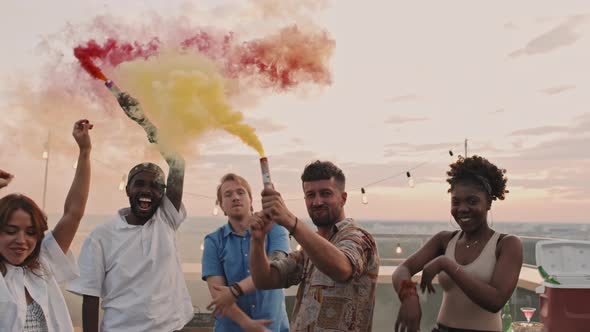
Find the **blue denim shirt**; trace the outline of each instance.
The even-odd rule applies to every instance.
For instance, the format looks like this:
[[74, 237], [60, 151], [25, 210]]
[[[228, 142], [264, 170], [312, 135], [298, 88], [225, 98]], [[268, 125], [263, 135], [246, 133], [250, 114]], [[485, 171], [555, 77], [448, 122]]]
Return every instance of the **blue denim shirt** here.
[[[250, 276], [249, 252], [250, 248], [250, 233], [246, 232], [245, 236], [241, 236], [233, 232], [229, 222], [205, 237], [202, 261], [202, 277], [204, 281], [210, 276], [224, 276], [228, 285], [238, 282]], [[236, 304], [245, 313], [253, 319], [268, 319], [274, 322], [266, 328], [274, 332], [289, 332], [289, 325], [285, 302], [284, 289], [275, 289], [273, 290], [257, 290], [253, 293], [240, 296]], [[286, 228], [275, 224], [268, 234], [265, 242], [267, 255], [274, 251], [289, 252], [289, 245]], [[229, 318], [216, 318], [215, 331], [243, 331], [240, 327]]]

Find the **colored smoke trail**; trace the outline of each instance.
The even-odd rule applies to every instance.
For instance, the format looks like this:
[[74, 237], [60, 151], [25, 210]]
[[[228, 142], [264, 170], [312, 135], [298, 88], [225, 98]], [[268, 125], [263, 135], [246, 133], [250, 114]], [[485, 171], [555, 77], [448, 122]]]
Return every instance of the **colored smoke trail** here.
[[234, 36], [233, 32], [230, 32], [219, 35], [204, 31], [199, 31], [198, 33], [182, 41], [180, 45], [183, 50], [191, 49], [195, 49], [200, 53], [206, 55], [215, 60], [222, 61], [224, 57], [226, 57], [230, 50], [234, 41]]
[[307, 82], [312, 82], [318, 85], [326, 85], [331, 83], [331, 76], [328, 64], [336, 44], [325, 31], [312, 32], [303, 30], [297, 26], [293, 25], [282, 29], [276, 34], [253, 40], [240, 43], [235, 40], [235, 34], [231, 32], [218, 36], [202, 31], [185, 40], [181, 44], [183, 49], [195, 49], [200, 53], [208, 56], [223, 66], [225, 75], [232, 78], [246, 80], [258, 87], [285, 90]]
[[[188, 139], [197, 138], [209, 129], [221, 129], [240, 138], [264, 157], [263, 148], [253, 128], [243, 123], [243, 114], [232, 110], [226, 98], [233, 93], [227, 86], [228, 79], [248, 82], [249, 88], [256, 87], [286, 90], [306, 82], [313, 82], [317, 84], [329, 84], [331, 80], [327, 64], [334, 46], [334, 41], [327, 37], [327, 33], [314, 33], [304, 32], [296, 26], [280, 29], [278, 34], [242, 43], [235, 42], [233, 33], [213, 34], [201, 30], [166, 53], [161, 55], [159, 39], [153, 38], [145, 47], [138, 43], [122, 43], [110, 37], [102, 46], [93, 40], [73, 50], [82, 67], [93, 77], [103, 80], [108, 79], [93, 61], [97, 61], [114, 68], [124, 90], [129, 90], [132, 96], [137, 99], [148, 116], [153, 112], [156, 125], [161, 130], [162, 144], [185, 147]], [[141, 58], [147, 61], [134, 61]]]
[[216, 63], [205, 57], [192, 54], [184, 54], [174, 50], [162, 52], [157, 58], [127, 62], [117, 67], [114, 73], [116, 82], [140, 102], [144, 111], [158, 128], [162, 144], [177, 150], [187, 146], [188, 142], [198, 138], [207, 131], [221, 129], [236, 136], [263, 156], [264, 152], [262, 146], [253, 128], [243, 122], [243, 116], [241, 112], [233, 110], [227, 98], [231, 82], [224, 78]]
[[[81, 117], [90, 118], [97, 126], [92, 134], [105, 154], [103, 159], [115, 163], [150, 155], [159, 157], [159, 153], [147, 141], [141, 128], [127, 118], [109, 91], [88, 76], [104, 80], [110, 77], [123, 89], [139, 100], [146, 109], [146, 113], [159, 128], [163, 122], [155, 114], [157, 109], [149, 106], [144, 96], [136, 93], [133, 86], [126, 83], [137, 78], [117, 76], [121, 66], [127, 61], [143, 59], [159, 59], [161, 49], [173, 49], [180, 53], [207, 57], [224, 83], [222, 98], [232, 101], [229, 111], [250, 109], [266, 94], [297, 92], [299, 86], [311, 83], [316, 86], [329, 83], [329, 79], [319, 79], [320, 75], [309, 73], [322, 71], [329, 74], [327, 63], [334, 45], [328, 34], [313, 24], [300, 23], [296, 33], [288, 34], [279, 28], [291, 14], [307, 18], [314, 9], [315, 0], [290, 1], [273, 4], [271, 0], [252, 0], [233, 7], [241, 20], [237, 30], [206, 25], [208, 18], [200, 19], [198, 25], [192, 24], [197, 20], [188, 16], [163, 17], [158, 14], [143, 15], [141, 20], [131, 22], [124, 16], [97, 16], [80, 25], [69, 25], [61, 31], [47, 35], [40, 47], [44, 50], [46, 66], [35, 75], [40, 81], [34, 84], [27, 82], [30, 75], [21, 75], [22, 85], [17, 82], [9, 84], [11, 110], [2, 136], [20, 138], [23, 143], [30, 139], [30, 133], [21, 130], [22, 122], [34, 127], [39, 135], [21, 148], [37, 155], [39, 141], [44, 141], [47, 128], [66, 133], [64, 140], [68, 144], [71, 123]], [[187, 157], [195, 157], [199, 152], [193, 148], [201, 136], [191, 123], [189, 134], [166, 129], [173, 142], [179, 142]], [[311, 40], [322, 40], [325, 35], [328, 52], [319, 47], [309, 49], [312, 53], [294, 55], [298, 50], [287, 41], [298, 36], [309, 36]], [[233, 122], [226, 123], [225, 130], [236, 133], [250, 133], [254, 137], [254, 129], [230, 123], [243, 124], [241, 113], [239, 119], [230, 118]], [[82, 66], [71, 63], [64, 53], [69, 53], [76, 44], [75, 56]], [[259, 27], [260, 18], [271, 19], [276, 16], [276, 25]], [[69, 145], [53, 147], [63, 153], [70, 153]], [[221, 121], [207, 128], [222, 128]], [[170, 65], [170, 70], [184, 70]], [[311, 60], [297, 60], [300, 56]], [[252, 143], [256, 138], [246, 138]], [[260, 36], [254, 39], [246, 36]]]
[[240, 77], [247, 76], [258, 77], [260, 84], [264, 87], [272, 87], [283, 90], [294, 87], [301, 83], [308, 82], [324, 85], [331, 83], [331, 76], [328, 66], [328, 62], [332, 54], [335, 43], [326, 32], [312, 33], [303, 31], [295, 25], [280, 30], [278, 34], [247, 42], [233, 50], [228, 66], [230, 74]]
[[87, 72], [94, 78], [106, 81], [106, 77], [98, 66], [93, 62], [98, 59], [102, 64], [106, 64], [114, 67], [125, 61], [130, 61], [140, 57], [145, 59], [157, 53], [159, 47], [159, 43], [158, 39], [153, 39], [144, 46], [136, 42], [132, 43], [122, 43], [110, 37], [103, 45], [98, 44], [95, 40], [90, 40], [84, 45], [80, 45], [74, 48], [74, 55], [78, 60], [83, 69]]
[[[328, 65], [335, 43], [326, 32], [307, 32], [294, 25], [283, 29], [276, 34], [241, 43], [236, 41], [234, 33], [214, 34], [201, 30], [197, 33], [185, 39], [178, 45], [173, 45], [175, 49], [207, 56], [224, 68], [224, 75], [236, 79], [247, 80], [258, 87], [285, 90], [295, 87], [301, 83], [312, 82], [319, 85], [331, 84], [331, 77]], [[138, 43], [123, 43], [111, 38], [101, 45], [92, 39], [84, 45], [75, 48], [74, 53], [81, 65], [92, 77], [106, 81], [106, 77], [93, 61], [97, 60], [114, 68], [123, 62], [141, 58], [147, 59], [151, 56], [157, 56], [160, 45], [157, 37], [144, 46]]]

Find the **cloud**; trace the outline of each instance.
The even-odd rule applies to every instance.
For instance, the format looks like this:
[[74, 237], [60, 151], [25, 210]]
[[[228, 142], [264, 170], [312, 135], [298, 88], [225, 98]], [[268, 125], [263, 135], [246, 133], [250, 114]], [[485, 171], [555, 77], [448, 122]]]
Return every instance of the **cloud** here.
[[443, 143], [423, 144], [401, 143], [392, 143], [385, 145], [386, 148], [399, 151], [413, 151], [420, 152], [442, 150], [448, 150], [453, 147], [457, 145], [457, 142], [447, 142]]
[[516, 130], [509, 134], [511, 136], [538, 136], [554, 134], [562, 133], [575, 134], [582, 134], [590, 132], [590, 113], [585, 113], [575, 118], [575, 122], [568, 126], [557, 126], [553, 125], [537, 127], [525, 129]]
[[269, 118], [262, 118], [254, 119], [252, 118], [245, 121], [253, 127], [254, 127], [257, 133], [273, 133], [282, 131], [288, 128], [283, 125], [275, 123]]
[[291, 139], [292, 143], [296, 145], [300, 145], [304, 143], [304, 141], [300, 138], [295, 137]]
[[567, 126], [542, 126], [540, 127], [531, 128], [525, 129], [517, 130], [511, 133], [510, 136], [523, 136], [528, 135], [532, 136], [547, 135], [555, 133], [560, 133], [569, 131]]
[[393, 115], [384, 121], [384, 123], [389, 124], [393, 124], [398, 125], [406, 123], [415, 122], [419, 122], [428, 120], [428, 118], [424, 117], [409, 117], [397, 115]]
[[[457, 146], [457, 143], [452, 143], [447, 143], [422, 144], [400, 143], [394, 143], [385, 145], [384, 157], [405, 156], [415, 156], [418, 154], [423, 154], [429, 152], [439, 152], [441, 158], [446, 158], [449, 154], [447, 152]], [[457, 155], [459, 151], [454, 151], [454, 154]]]
[[545, 89], [544, 89], [540, 91], [548, 95], [554, 95], [559, 94], [566, 91], [571, 90], [576, 88], [576, 86], [572, 85], [560, 85], [562, 86], [558, 86]]
[[[552, 197], [557, 199], [572, 200], [587, 200], [590, 195], [590, 160], [582, 156], [573, 162], [569, 162], [562, 159], [551, 160], [547, 160], [542, 163], [538, 160], [522, 163], [522, 154], [520, 158], [509, 161], [507, 163], [517, 165], [508, 170], [507, 176], [511, 187], [521, 187], [527, 189], [537, 189], [546, 191]], [[531, 150], [545, 149], [545, 146], [539, 146]]]
[[583, 15], [576, 15], [568, 18], [565, 22], [550, 30], [536, 37], [527, 43], [525, 47], [514, 51], [508, 55], [511, 57], [516, 57], [526, 55], [533, 55], [547, 53], [555, 50], [564, 47], [574, 44], [579, 39], [580, 35], [577, 33], [576, 28], [587, 20], [589, 16]]
[[422, 99], [423, 98], [415, 94], [405, 94], [407, 95], [402, 95], [394, 97], [391, 98], [387, 100], [388, 102], [395, 103], [406, 102], [418, 100]]
[[573, 138], [567, 137], [569, 138], [558, 139], [541, 143], [535, 147], [524, 151], [520, 154], [520, 158], [534, 160], [558, 160], [564, 163], [569, 161], [573, 162], [577, 160], [590, 159], [590, 149], [588, 149], [589, 138], [585, 137]]
[[517, 30], [518, 28], [516, 24], [512, 22], [508, 22], [504, 24], [504, 29], [509, 30]]

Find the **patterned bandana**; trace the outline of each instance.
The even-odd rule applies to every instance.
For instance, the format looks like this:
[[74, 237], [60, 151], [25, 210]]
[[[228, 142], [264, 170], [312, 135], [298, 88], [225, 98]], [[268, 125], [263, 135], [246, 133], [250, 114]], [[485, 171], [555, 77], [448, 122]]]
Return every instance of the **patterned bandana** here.
[[148, 162], [144, 162], [139, 164], [135, 166], [129, 171], [128, 178], [128, 184], [129, 184], [134, 176], [141, 172], [149, 172], [157, 175], [157, 181], [163, 183], [161, 184], [165, 184], [165, 175], [163, 170], [157, 165], [153, 163]]

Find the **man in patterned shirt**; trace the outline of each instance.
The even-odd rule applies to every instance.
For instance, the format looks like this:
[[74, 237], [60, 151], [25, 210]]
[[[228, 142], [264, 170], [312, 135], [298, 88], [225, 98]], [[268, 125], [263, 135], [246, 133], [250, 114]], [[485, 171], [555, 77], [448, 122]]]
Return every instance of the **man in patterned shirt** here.
[[[341, 170], [331, 162], [317, 161], [307, 165], [301, 177], [307, 209], [310, 217], [317, 228], [317, 233], [302, 222], [288, 210], [280, 194], [272, 189], [265, 189], [262, 193], [262, 211], [255, 214], [251, 221], [251, 232], [250, 265], [252, 278], [257, 289], [287, 288], [293, 285], [299, 284], [290, 331], [354, 331], [362, 332], [371, 331], [376, 286], [379, 267], [379, 258], [375, 241], [369, 233], [360, 227], [351, 219], [345, 217], [344, 208], [347, 198], [345, 187], [345, 177]], [[274, 223], [284, 226], [301, 246], [302, 250], [293, 252], [281, 260], [269, 262], [265, 252], [264, 237], [270, 230]]]

